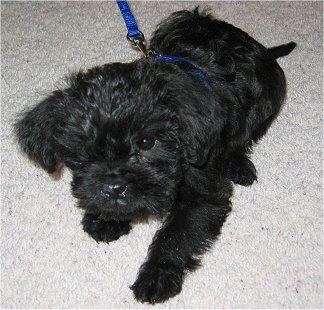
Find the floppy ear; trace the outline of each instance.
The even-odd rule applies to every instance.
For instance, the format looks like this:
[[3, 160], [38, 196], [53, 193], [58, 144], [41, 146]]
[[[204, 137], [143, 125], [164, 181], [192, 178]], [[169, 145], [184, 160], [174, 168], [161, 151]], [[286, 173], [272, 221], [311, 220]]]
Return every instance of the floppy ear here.
[[185, 146], [184, 155], [187, 162], [193, 166], [198, 167], [202, 167], [208, 160], [213, 148], [217, 146], [217, 141], [218, 133], [215, 127], [211, 129], [208, 125], [209, 121], [199, 117], [192, 117], [192, 119], [187, 119], [184, 136], [184, 142]]
[[222, 109], [214, 97], [198, 93], [193, 96], [185, 98], [182, 98], [181, 108], [179, 112], [180, 121], [180, 125], [182, 129], [182, 140], [184, 144], [184, 156], [188, 163], [196, 167], [201, 167], [207, 162], [213, 149], [218, 147], [221, 131], [224, 125], [224, 119]]
[[97, 97], [101, 96], [102, 83], [104, 83], [103, 71], [101, 67], [97, 67], [90, 70], [85, 73], [81, 71], [74, 73], [66, 77], [67, 88], [55, 91], [48, 97], [23, 115], [14, 125], [15, 134], [22, 149], [29, 157], [49, 173], [56, 172], [59, 167], [72, 154], [77, 151], [79, 152], [85, 144], [84, 137], [89, 136], [88, 130], [91, 124], [88, 120], [91, 108]]
[[64, 159], [61, 151], [55, 140], [55, 136], [60, 128], [64, 127], [67, 114], [66, 107], [67, 98], [65, 98], [64, 91], [59, 91], [59, 90], [52, 93], [53, 94], [41, 102], [29, 111], [24, 114], [23, 117], [14, 124], [15, 133], [19, 144], [28, 157], [37, 163], [49, 173], [55, 172], [58, 166]]

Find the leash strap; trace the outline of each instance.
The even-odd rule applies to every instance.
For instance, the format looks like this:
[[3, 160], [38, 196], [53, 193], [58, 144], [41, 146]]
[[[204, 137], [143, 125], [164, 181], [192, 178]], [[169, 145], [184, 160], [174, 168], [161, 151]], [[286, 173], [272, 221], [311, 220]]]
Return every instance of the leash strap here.
[[121, 0], [117, 0], [117, 3], [121, 12], [123, 18], [128, 31], [128, 32], [127, 36], [130, 38], [134, 37], [139, 36], [142, 34], [140, 30], [139, 30], [135, 19], [133, 15], [127, 2], [128, 1]]
[[146, 48], [146, 44], [144, 35], [143, 34], [138, 28], [136, 21], [126, 0], [116, 0], [117, 3], [125, 23], [128, 32], [126, 37], [129, 42], [134, 46], [135, 46], [140, 49], [140, 50], [144, 55], [146, 57], [153, 53], [152, 52]]

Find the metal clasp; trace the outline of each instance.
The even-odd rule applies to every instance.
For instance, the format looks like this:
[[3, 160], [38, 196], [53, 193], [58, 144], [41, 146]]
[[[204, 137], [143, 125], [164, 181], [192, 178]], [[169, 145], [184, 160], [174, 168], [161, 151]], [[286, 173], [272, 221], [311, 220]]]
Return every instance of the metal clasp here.
[[132, 45], [136, 47], [142, 52], [145, 57], [148, 57], [153, 54], [153, 51], [149, 49], [146, 48], [146, 43], [145, 38], [142, 32], [141, 31], [139, 35], [130, 37], [128, 33], [126, 37], [126, 38]]

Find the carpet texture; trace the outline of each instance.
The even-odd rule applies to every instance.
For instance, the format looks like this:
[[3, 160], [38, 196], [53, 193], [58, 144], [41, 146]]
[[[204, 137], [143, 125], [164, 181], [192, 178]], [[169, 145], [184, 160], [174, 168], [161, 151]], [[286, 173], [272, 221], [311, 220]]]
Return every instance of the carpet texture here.
[[[145, 259], [147, 248], [160, 222], [138, 223], [130, 234], [111, 244], [97, 244], [84, 233], [80, 224], [82, 213], [77, 209], [69, 188], [71, 174], [66, 170], [61, 181], [52, 181], [46, 173], [32, 164], [21, 154], [12, 136], [12, 124], [19, 112], [33, 105], [61, 83], [62, 78], [69, 72], [109, 62], [126, 62], [139, 57], [139, 53], [129, 47], [123, 22], [114, 2], [2, 2], [1, 11], [2, 92], [1, 137], [2, 168], [1, 173], [1, 232], [1, 308], [148, 308], [152, 306], [136, 303], [128, 286], [134, 282], [139, 266]], [[157, 308], [323, 308], [323, 248], [322, 133], [323, 35], [322, 26], [323, 2], [210, 2], [153, 1], [130, 3], [142, 31], [149, 37], [158, 22], [175, 10], [193, 8], [197, 5], [210, 7], [214, 15], [243, 29], [266, 46], [279, 45], [293, 40], [298, 43], [297, 49], [287, 57], [279, 59], [288, 81], [288, 93], [285, 107], [268, 134], [255, 149], [252, 158], [258, 170], [258, 182], [248, 189], [236, 185], [233, 200], [233, 210], [224, 226], [222, 235], [203, 260], [203, 266], [195, 273], [188, 275], [181, 294]]]

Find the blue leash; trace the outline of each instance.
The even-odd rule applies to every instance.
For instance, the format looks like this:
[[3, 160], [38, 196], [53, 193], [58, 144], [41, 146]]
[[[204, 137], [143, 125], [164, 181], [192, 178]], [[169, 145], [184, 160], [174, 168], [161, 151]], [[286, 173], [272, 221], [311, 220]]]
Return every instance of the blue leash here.
[[136, 21], [126, 0], [116, 0], [117, 3], [120, 10], [126, 26], [128, 32], [126, 36], [128, 41], [134, 46], [135, 46], [141, 50], [145, 57], [148, 57], [152, 52], [146, 48], [146, 44], [144, 35], [143, 34], [138, 28]]
[[125, 24], [127, 28], [128, 32], [127, 36], [129, 37], [133, 37], [138, 36], [142, 34], [140, 30], [138, 29], [137, 24], [133, 15], [127, 2], [128, 1], [117, 0], [117, 3], [124, 19]]
[[162, 55], [164, 54], [154, 52], [146, 48], [146, 44], [144, 35], [138, 28], [136, 21], [126, 0], [116, 0], [117, 3], [120, 10], [126, 26], [128, 32], [126, 37], [129, 42], [141, 50], [145, 57], [150, 57], [155, 59], [159, 59], [163, 60], [167, 62], [182, 62], [188, 64], [194, 68], [190, 72], [193, 76], [197, 77], [208, 90], [213, 90], [204, 72], [200, 69], [198, 65], [190, 60], [182, 57], [167, 55]]

